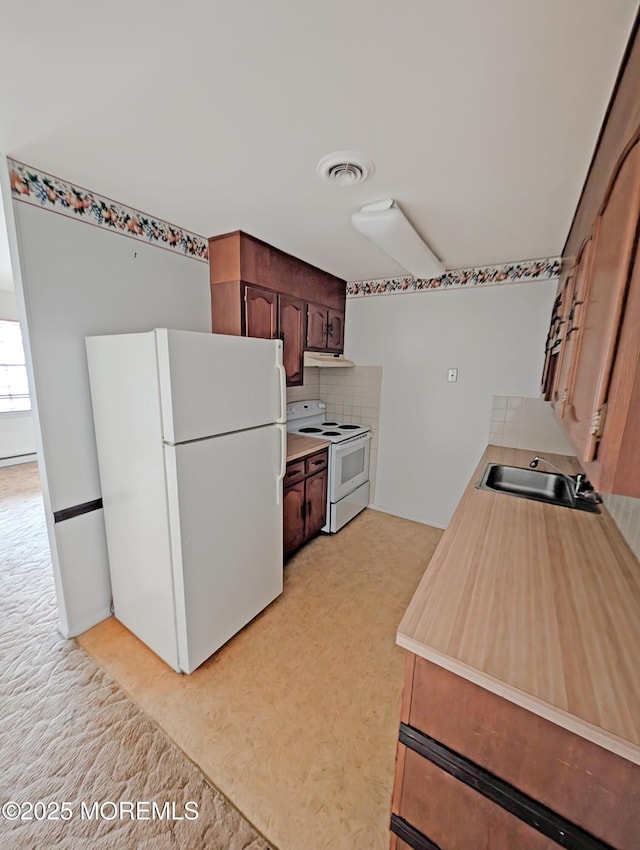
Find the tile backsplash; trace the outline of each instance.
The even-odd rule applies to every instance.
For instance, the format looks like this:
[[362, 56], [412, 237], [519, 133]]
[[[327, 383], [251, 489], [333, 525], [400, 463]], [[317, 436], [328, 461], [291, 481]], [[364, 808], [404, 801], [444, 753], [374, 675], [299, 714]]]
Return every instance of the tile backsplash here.
[[353, 422], [369, 425], [372, 430], [370, 465], [370, 502], [374, 501], [378, 448], [378, 433], [382, 377], [382, 367], [364, 366], [356, 366], [352, 368], [325, 368], [313, 367], [304, 369], [304, 384], [300, 387], [292, 387], [287, 389], [287, 399], [288, 403], [305, 399], [320, 398], [327, 403], [326, 415], [328, 419], [336, 418], [348, 423]]
[[320, 368], [315, 367], [313, 368], [305, 368], [303, 372], [303, 386], [287, 387], [287, 403], [316, 398], [322, 398], [320, 391]]
[[640, 561], [640, 499], [633, 498], [611, 494], [603, 494], [603, 501], [607, 509], [613, 518], [621, 533], [636, 556]]
[[492, 405], [489, 438], [491, 444], [508, 447], [528, 449], [534, 451], [573, 455], [574, 451], [554, 418], [550, 403], [541, 398], [532, 398], [516, 396], [494, 396]]
[[[563, 454], [573, 456], [575, 452], [555, 420], [549, 403], [540, 398], [515, 397], [511, 396], [493, 396], [491, 416], [489, 442], [496, 445], [528, 449], [533, 451]], [[612, 494], [603, 494], [603, 502], [636, 557], [640, 560], [640, 499], [636, 499]]]

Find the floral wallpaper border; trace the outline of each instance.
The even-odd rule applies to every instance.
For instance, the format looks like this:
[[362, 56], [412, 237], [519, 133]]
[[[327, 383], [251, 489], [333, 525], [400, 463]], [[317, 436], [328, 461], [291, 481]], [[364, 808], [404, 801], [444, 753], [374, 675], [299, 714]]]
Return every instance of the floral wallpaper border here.
[[447, 271], [440, 277], [424, 280], [410, 275], [403, 277], [347, 282], [347, 297], [361, 297], [377, 295], [386, 295], [459, 288], [520, 283], [558, 278], [560, 274], [561, 258], [547, 258], [514, 263]]
[[29, 166], [8, 158], [12, 197], [18, 201], [35, 205], [107, 230], [175, 252], [203, 262], [208, 262], [208, 239], [158, 219]]

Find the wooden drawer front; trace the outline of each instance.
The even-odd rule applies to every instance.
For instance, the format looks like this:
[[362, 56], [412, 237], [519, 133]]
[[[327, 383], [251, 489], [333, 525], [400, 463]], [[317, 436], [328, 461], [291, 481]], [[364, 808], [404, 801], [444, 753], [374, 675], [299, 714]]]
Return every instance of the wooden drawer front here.
[[391, 833], [390, 850], [442, 850], [442, 849], [404, 819], [392, 813], [391, 820]]
[[285, 487], [303, 478], [305, 474], [305, 463], [304, 458], [287, 464], [286, 470], [283, 482], [283, 486]]
[[636, 850], [640, 833], [640, 767], [420, 657], [416, 656], [410, 705], [406, 722], [473, 762], [483, 767], [586, 831], [622, 850]]
[[305, 474], [314, 474], [326, 468], [328, 464], [328, 452], [326, 449], [305, 459]]
[[448, 774], [417, 753], [407, 749], [405, 760], [404, 779], [399, 815], [443, 850], [538, 850], [558, 850], [559, 844], [537, 831], [521, 820]]

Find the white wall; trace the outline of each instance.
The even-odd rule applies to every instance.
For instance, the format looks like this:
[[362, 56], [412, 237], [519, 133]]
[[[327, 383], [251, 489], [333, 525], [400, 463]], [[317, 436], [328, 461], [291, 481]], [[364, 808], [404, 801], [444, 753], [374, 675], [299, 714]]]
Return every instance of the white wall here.
[[[0, 413], [0, 466], [10, 463], [34, 460], [35, 438], [31, 412], [16, 412], [14, 413]], [[14, 291], [0, 289], [0, 319], [11, 320], [18, 320], [18, 314], [16, 300]]]
[[20, 285], [24, 298], [42, 450], [41, 467], [60, 612], [60, 629], [66, 636], [79, 633], [109, 615], [110, 589], [102, 510], [53, 524], [52, 512], [101, 497], [84, 344], [85, 335], [148, 330], [158, 327], [210, 331], [210, 302], [207, 264], [23, 203], [12, 204], [19, 247]]
[[[360, 365], [383, 366], [375, 507], [421, 522], [445, 527], [487, 444], [493, 395], [538, 397], [544, 346], [557, 280], [543, 282], [347, 299], [345, 354]], [[458, 368], [458, 383], [447, 383], [447, 369]]]
[[0, 319], [11, 320], [17, 320], [18, 316], [16, 300], [14, 291], [0, 289]]

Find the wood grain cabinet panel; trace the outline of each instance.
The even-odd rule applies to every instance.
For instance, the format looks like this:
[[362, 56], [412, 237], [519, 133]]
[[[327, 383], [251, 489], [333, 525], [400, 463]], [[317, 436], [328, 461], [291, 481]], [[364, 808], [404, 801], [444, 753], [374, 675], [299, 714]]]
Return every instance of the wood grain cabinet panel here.
[[575, 266], [563, 287], [561, 309], [561, 326], [560, 330], [562, 341], [558, 355], [551, 396], [552, 403], [560, 418], [564, 418], [568, 408], [570, 395], [574, 382], [580, 328], [583, 324], [585, 300], [585, 293], [592, 252], [593, 240], [589, 238], [579, 253]]
[[288, 554], [301, 546], [305, 539], [305, 514], [306, 506], [305, 481], [302, 479], [283, 488], [283, 541], [284, 555]]
[[287, 464], [283, 483], [285, 487], [302, 479], [305, 477], [305, 461], [303, 460], [293, 461]]
[[513, 848], [519, 850], [559, 850], [559, 844], [538, 832], [518, 818], [443, 771], [415, 752], [408, 750], [406, 754], [403, 791], [401, 797], [399, 814], [443, 850], [492, 850]]
[[240, 231], [209, 239], [212, 328], [213, 333], [221, 333], [283, 339], [283, 357], [288, 385], [301, 385], [303, 381], [303, 353], [305, 349], [338, 353], [343, 351], [346, 282]]
[[592, 235], [581, 248], [574, 266], [563, 283], [561, 292], [563, 336], [550, 396], [557, 418], [570, 440], [583, 467], [596, 489], [640, 498], [640, 404], [633, 400], [640, 397], [640, 279], [637, 241], [640, 216], [640, 141], [636, 141], [625, 155], [615, 174]]
[[246, 286], [244, 295], [245, 303], [245, 335], [251, 337], [274, 339], [277, 335], [277, 293], [251, 286]]
[[326, 522], [328, 470], [328, 449], [324, 449], [303, 459], [290, 462], [287, 466], [284, 481], [283, 494], [284, 556], [289, 555], [310, 539], [318, 534]]
[[321, 452], [314, 454], [310, 457], [307, 457], [305, 461], [305, 474], [313, 474], [327, 468], [328, 464], [328, 451], [321, 451]]
[[345, 315], [344, 311], [328, 309], [328, 316], [327, 350], [337, 352], [342, 352], [344, 348], [344, 325]]
[[570, 312], [572, 321], [563, 322], [561, 348], [549, 345], [559, 340], [555, 335], [557, 314], [553, 318], [545, 355], [542, 392], [551, 400], [557, 417], [590, 480], [599, 491], [640, 498], [640, 279], [637, 248], [640, 202], [640, 12], [635, 21], [594, 154], [563, 251], [559, 295]]
[[309, 303], [307, 306], [307, 324], [306, 349], [313, 350], [326, 350], [327, 326], [327, 321], [328, 309], [323, 306]]
[[327, 497], [327, 472], [326, 467], [322, 470], [313, 474], [308, 477], [306, 483], [306, 497], [307, 501], [306, 520], [306, 537], [310, 538], [319, 533], [326, 521]]
[[640, 143], [636, 143], [625, 157], [614, 179], [604, 206], [595, 224], [593, 255], [588, 269], [578, 334], [575, 367], [569, 389], [565, 421], [569, 436], [578, 451], [578, 459], [588, 463], [594, 459], [600, 434], [594, 421], [607, 399], [623, 307], [626, 296], [640, 210]]
[[337, 353], [341, 353], [344, 348], [344, 310], [336, 310], [323, 305], [308, 303], [307, 308], [307, 324], [306, 349], [310, 350]]
[[[423, 658], [407, 653], [400, 734], [397, 755], [392, 811], [444, 850], [515, 848], [519, 850], [545, 850], [562, 846], [635, 850], [640, 829], [640, 767]], [[565, 826], [572, 839], [570, 844], [555, 842]], [[390, 847], [402, 846], [393, 835]], [[542, 823], [551, 824], [551, 832], [545, 830]]]
[[299, 299], [295, 299], [288, 296], [278, 295], [279, 335], [283, 343], [283, 362], [287, 377], [287, 385], [303, 385], [303, 357], [305, 333], [305, 302]]

